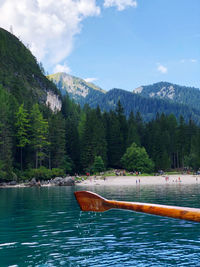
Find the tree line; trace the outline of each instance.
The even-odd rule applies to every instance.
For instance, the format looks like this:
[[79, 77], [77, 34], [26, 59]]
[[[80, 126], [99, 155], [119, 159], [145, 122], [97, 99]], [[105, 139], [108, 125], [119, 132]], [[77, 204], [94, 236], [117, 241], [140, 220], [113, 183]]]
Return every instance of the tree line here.
[[189, 167], [197, 170], [200, 166], [200, 128], [191, 120], [187, 124], [182, 116], [177, 120], [174, 115], [157, 114], [156, 118], [148, 122], [144, 122], [139, 112], [135, 113], [131, 112], [128, 118], [125, 116], [123, 108], [119, 101], [117, 107], [114, 111], [102, 112], [99, 107], [93, 109], [86, 105], [82, 108], [71, 100], [67, 94], [62, 99], [62, 107], [61, 111], [53, 113], [49, 107], [35, 103], [19, 103], [13, 95], [1, 87], [0, 92], [0, 180], [25, 179], [33, 177], [39, 177], [48, 179], [54, 176], [69, 174], [92, 172], [112, 168], [120, 169], [125, 168], [131, 171], [144, 171], [155, 172], [161, 169], [163, 170], [178, 169]]

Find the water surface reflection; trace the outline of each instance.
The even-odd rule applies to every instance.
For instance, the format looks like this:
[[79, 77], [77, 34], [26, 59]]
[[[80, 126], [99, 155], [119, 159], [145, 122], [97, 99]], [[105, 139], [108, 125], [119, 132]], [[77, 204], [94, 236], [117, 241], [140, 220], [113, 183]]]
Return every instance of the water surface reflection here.
[[[103, 213], [89, 213], [80, 211], [73, 194], [74, 190], [84, 190], [80, 187], [53, 187], [46, 188], [4, 189], [0, 191], [0, 266], [96, 266], [198, 266], [200, 259], [200, 224], [198, 223], [167, 218], [121, 210], [113, 210]], [[145, 202], [172, 205], [200, 207], [200, 186], [168, 185], [164, 186], [104, 187], [99, 186], [84, 188], [97, 193], [109, 199]]]

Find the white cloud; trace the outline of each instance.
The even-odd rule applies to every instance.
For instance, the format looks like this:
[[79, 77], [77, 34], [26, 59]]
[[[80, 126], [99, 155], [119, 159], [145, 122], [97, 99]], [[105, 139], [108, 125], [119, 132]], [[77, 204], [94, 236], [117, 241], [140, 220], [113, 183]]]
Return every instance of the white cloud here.
[[[83, 20], [88, 17], [100, 15], [101, 9], [97, 4], [97, 0], [57, 0], [59, 1], [51, 0], [0, 0], [0, 26], [8, 31], [12, 29], [13, 33], [22, 40], [24, 44], [28, 44], [32, 52], [36, 57], [38, 61], [42, 61], [44, 66], [48, 66], [51, 70], [56, 65], [55, 69], [63, 69], [69, 72], [69, 68], [65, 65], [60, 65], [60, 63], [65, 61], [73, 49], [75, 36], [81, 32], [82, 24]], [[122, 10], [129, 6], [136, 7], [137, 3], [136, 0], [104, 0], [104, 7], [110, 7], [115, 6], [118, 10]]]
[[167, 67], [163, 66], [165, 65], [158, 64], [157, 70], [161, 73], [164, 74], [166, 74], [168, 71]]
[[71, 72], [71, 69], [69, 68], [70, 67], [65, 64], [64, 65], [58, 64], [57, 64], [54, 69], [54, 73], [62, 72], [69, 73]]
[[85, 78], [84, 80], [87, 82], [92, 83], [98, 80], [97, 78]]
[[86, 17], [93, 16], [98, 16], [100, 13], [100, 9], [96, 4], [96, 0], [81, 0], [77, 1], [71, 0], [58, 0], [60, 1], [50, 0], [0, 0], [0, 27], [9, 30], [12, 24], [13, 31], [15, 35], [20, 37], [25, 44], [29, 44], [31, 50], [38, 60], [52, 66], [61, 62], [69, 55], [73, 47], [74, 36], [81, 32], [81, 23]]
[[190, 62], [195, 63], [197, 62], [197, 59], [190, 59]]
[[104, 0], [104, 6], [105, 8], [112, 7], [117, 7], [118, 11], [121, 11], [128, 7], [137, 7], [137, 1], [135, 0]]

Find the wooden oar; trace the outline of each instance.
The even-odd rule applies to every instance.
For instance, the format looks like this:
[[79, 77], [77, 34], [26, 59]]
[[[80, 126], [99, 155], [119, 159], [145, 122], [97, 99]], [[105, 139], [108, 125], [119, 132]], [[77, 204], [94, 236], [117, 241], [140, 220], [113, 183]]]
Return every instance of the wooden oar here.
[[106, 211], [110, 209], [124, 209], [156, 215], [170, 217], [180, 219], [193, 221], [200, 222], [200, 209], [184, 207], [161, 205], [147, 203], [129, 202], [110, 200], [108, 200], [94, 193], [87, 191], [78, 191], [74, 193], [82, 211], [87, 211], [102, 212]]

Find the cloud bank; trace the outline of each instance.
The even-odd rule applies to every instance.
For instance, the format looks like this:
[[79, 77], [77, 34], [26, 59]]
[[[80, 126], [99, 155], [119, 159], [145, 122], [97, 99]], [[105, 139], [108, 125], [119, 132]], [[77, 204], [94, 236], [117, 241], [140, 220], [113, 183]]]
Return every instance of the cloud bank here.
[[[55, 69], [64, 69], [69, 71], [69, 67], [65, 64], [62, 66], [60, 65], [69, 55], [73, 49], [74, 37], [81, 32], [82, 21], [88, 17], [100, 15], [101, 11], [100, 7], [97, 5], [96, 0], [58, 0], [60, 1], [50, 0], [0, 0], [0, 27], [8, 30], [12, 27], [14, 34], [22, 40], [24, 44], [28, 44], [32, 52], [39, 61], [43, 61], [47, 66], [56, 66]], [[116, 6], [118, 10], [122, 10], [129, 6], [136, 6], [136, 1], [130, 0], [105, 0], [104, 5], [106, 7]]]
[[22, 39], [25, 44], [29, 44], [32, 52], [40, 60], [45, 60], [48, 64], [53, 65], [59, 63], [69, 55], [73, 47], [74, 36], [81, 32], [81, 22], [86, 18], [90, 16], [98, 16], [100, 13], [100, 9], [96, 4], [95, 0], [81, 0], [77, 1], [67, 0], [60, 0], [58, 1], [50, 0], [0, 0], [0, 26], [9, 31], [11, 25], [12, 26], [14, 34]]

